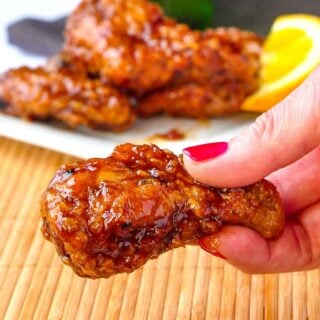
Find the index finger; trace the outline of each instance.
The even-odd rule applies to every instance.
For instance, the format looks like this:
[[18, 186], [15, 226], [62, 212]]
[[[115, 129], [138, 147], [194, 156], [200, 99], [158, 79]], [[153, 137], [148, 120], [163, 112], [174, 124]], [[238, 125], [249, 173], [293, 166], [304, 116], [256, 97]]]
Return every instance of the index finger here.
[[[275, 171], [296, 161], [317, 147], [320, 143], [320, 66], [304, 83], [279, 104], [262, 115], [246, 130], [229, 142], [228, 149], [217, 157], [203, 161], [193, 161], [192, 153], [198, 148], [185, 148], [184, 164], [187, 170], [195, 179], [205, 184], [217, 187], [239, 187], [253, 183]], [[209, 144], [201, 147], [202, 152], [205, 148], [215, 148], [215, 144]], [[205, 152], [209, 157], [215, 152]]]

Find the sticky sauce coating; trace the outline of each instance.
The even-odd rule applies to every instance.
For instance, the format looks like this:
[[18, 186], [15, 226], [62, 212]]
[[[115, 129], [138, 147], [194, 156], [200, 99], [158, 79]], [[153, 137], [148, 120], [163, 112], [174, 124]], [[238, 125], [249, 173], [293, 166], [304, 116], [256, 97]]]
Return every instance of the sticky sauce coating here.
[[186, 136], [186, 134], [175, 128], [163, 133], [158, 133], [151, 136], [148, 140], [157, 140], [159, 139], [171, 141], [179, 140], [183, 140]]

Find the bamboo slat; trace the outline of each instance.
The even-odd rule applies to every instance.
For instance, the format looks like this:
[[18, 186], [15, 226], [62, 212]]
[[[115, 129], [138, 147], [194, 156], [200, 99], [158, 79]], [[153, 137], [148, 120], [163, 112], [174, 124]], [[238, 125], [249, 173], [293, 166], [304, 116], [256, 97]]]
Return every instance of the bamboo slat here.
[[219, 259], [213, 257], [196, 247], [181, 248], [163, 255], [157, 260], [151, 261], [142, 268], [129, 275], [123, 274], [108, 279], [96, 280], [83, 279], [75, 275], [71, 269], [62, 264], [52, 245], [41, 236], [38, 200], [54, 173], [62, 163], [76, 161], [71, 157], [0, 137], [0, 319], [88, 319], [157, 320], [190, 319], [194, 320], [211, 319], [319, 319], [320, 311], [320, 270], [276, 275], [246, 275]]

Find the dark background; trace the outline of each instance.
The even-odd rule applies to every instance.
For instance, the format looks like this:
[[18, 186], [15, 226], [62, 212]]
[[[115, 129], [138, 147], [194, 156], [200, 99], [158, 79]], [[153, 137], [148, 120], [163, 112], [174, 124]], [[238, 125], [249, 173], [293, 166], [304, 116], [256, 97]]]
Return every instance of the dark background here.
[[233, 26], [254, 31], [264, 36], [268, 31], [274, 19], [279, 15], [289, 13], [311, 13], [320, 16], [320, 0], [214, 0], [216, 10], [214, 24], [217, 26]]
[[[251, 30], [263, 35], [267, 34], [274, 19], [279, 15], [289, 13], [311, 13], [320, 16], [320, 0], [215, 0], [215, 9], [214, 26], [234, 26], [239, 28]], [[63, 31], [65, 19], [63, 18], [50, 22], [38, 20], [27, 17], [25, 19], [14, 22], [8, 27], [8, 38], [10, 43], [19, 47], [26, 52], [38, 55], [47, 56], [52, 56], [60, 50], [63, 40]], [[195, 6], [198, 0], [194, 0]]]

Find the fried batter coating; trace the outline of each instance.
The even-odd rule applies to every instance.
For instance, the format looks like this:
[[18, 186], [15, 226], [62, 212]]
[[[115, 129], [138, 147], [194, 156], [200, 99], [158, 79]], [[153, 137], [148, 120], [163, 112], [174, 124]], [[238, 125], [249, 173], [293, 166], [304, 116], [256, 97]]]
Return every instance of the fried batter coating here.
[[265, 180], [243, 188], [231, 189], [219, 189], [198, 184], [184, 169], [181, 159], [169, 151], [160, 149], [154, 145], [140, 145], [125, 144], [117, 147], [109, 158], [101, 159], [92, 159], [64, 166], [58, 171], [41, 199], [41, 213], [43, 220], [42, 232], [46, 238], [55, 244], [63, 262], [71, 266], [79, 276], [94, 278], [106, 277], [123, 272], [130, 272], [140, 267], [150, 259], [156, 258], [165, 251], [189, 244], [197, 244], [200, 237], [214, 234], [223, 224], [240, 224], [254, 229], [267, 239], [279, 235], [283, 227], [284, 219], [280, 198], [274, 186]]
[[[84, 0], [69, 18], [65, 32], [66, 42], [63, 55], [68, 62], [91, 72], [99, 72], [104, 81], [125, 88], [139, 96], [146, 96], [139, 109], [140, 114], [145, 116], [162, 111], [174, 115], [195, 117], [199, 118], [225, 114], [238, 111], [244, 98], [256, 90], [258, 85], [259, 61], [261, 49], [261, 39], [255, 34], [233, 28], [202, 31], [192, 31], [187, 25], [179, 24], [165, 16], [159, 6], [146, 0]], [[189, 104], [190, 94], [193, 101], [193, 105]]]
[[6, 113], [34, 120], [58, 119], [71, 127], [86, 126], [97, 129], [108, 129], [116, 131], [120, 131], [125, 129], [131, 125], [135, 118], [134, 112], [132, 110], [128, 98], [117, 90], [107, 85], [103, 84], [98, 80], [91, 79], [80, 73], [75, 73], [71, 69], [63, 68], [48, 71], [42, 68], [31, 69], [26, 67], [8, 71], [0, 77], [0, 97], [8, 104], [5, 109]]

